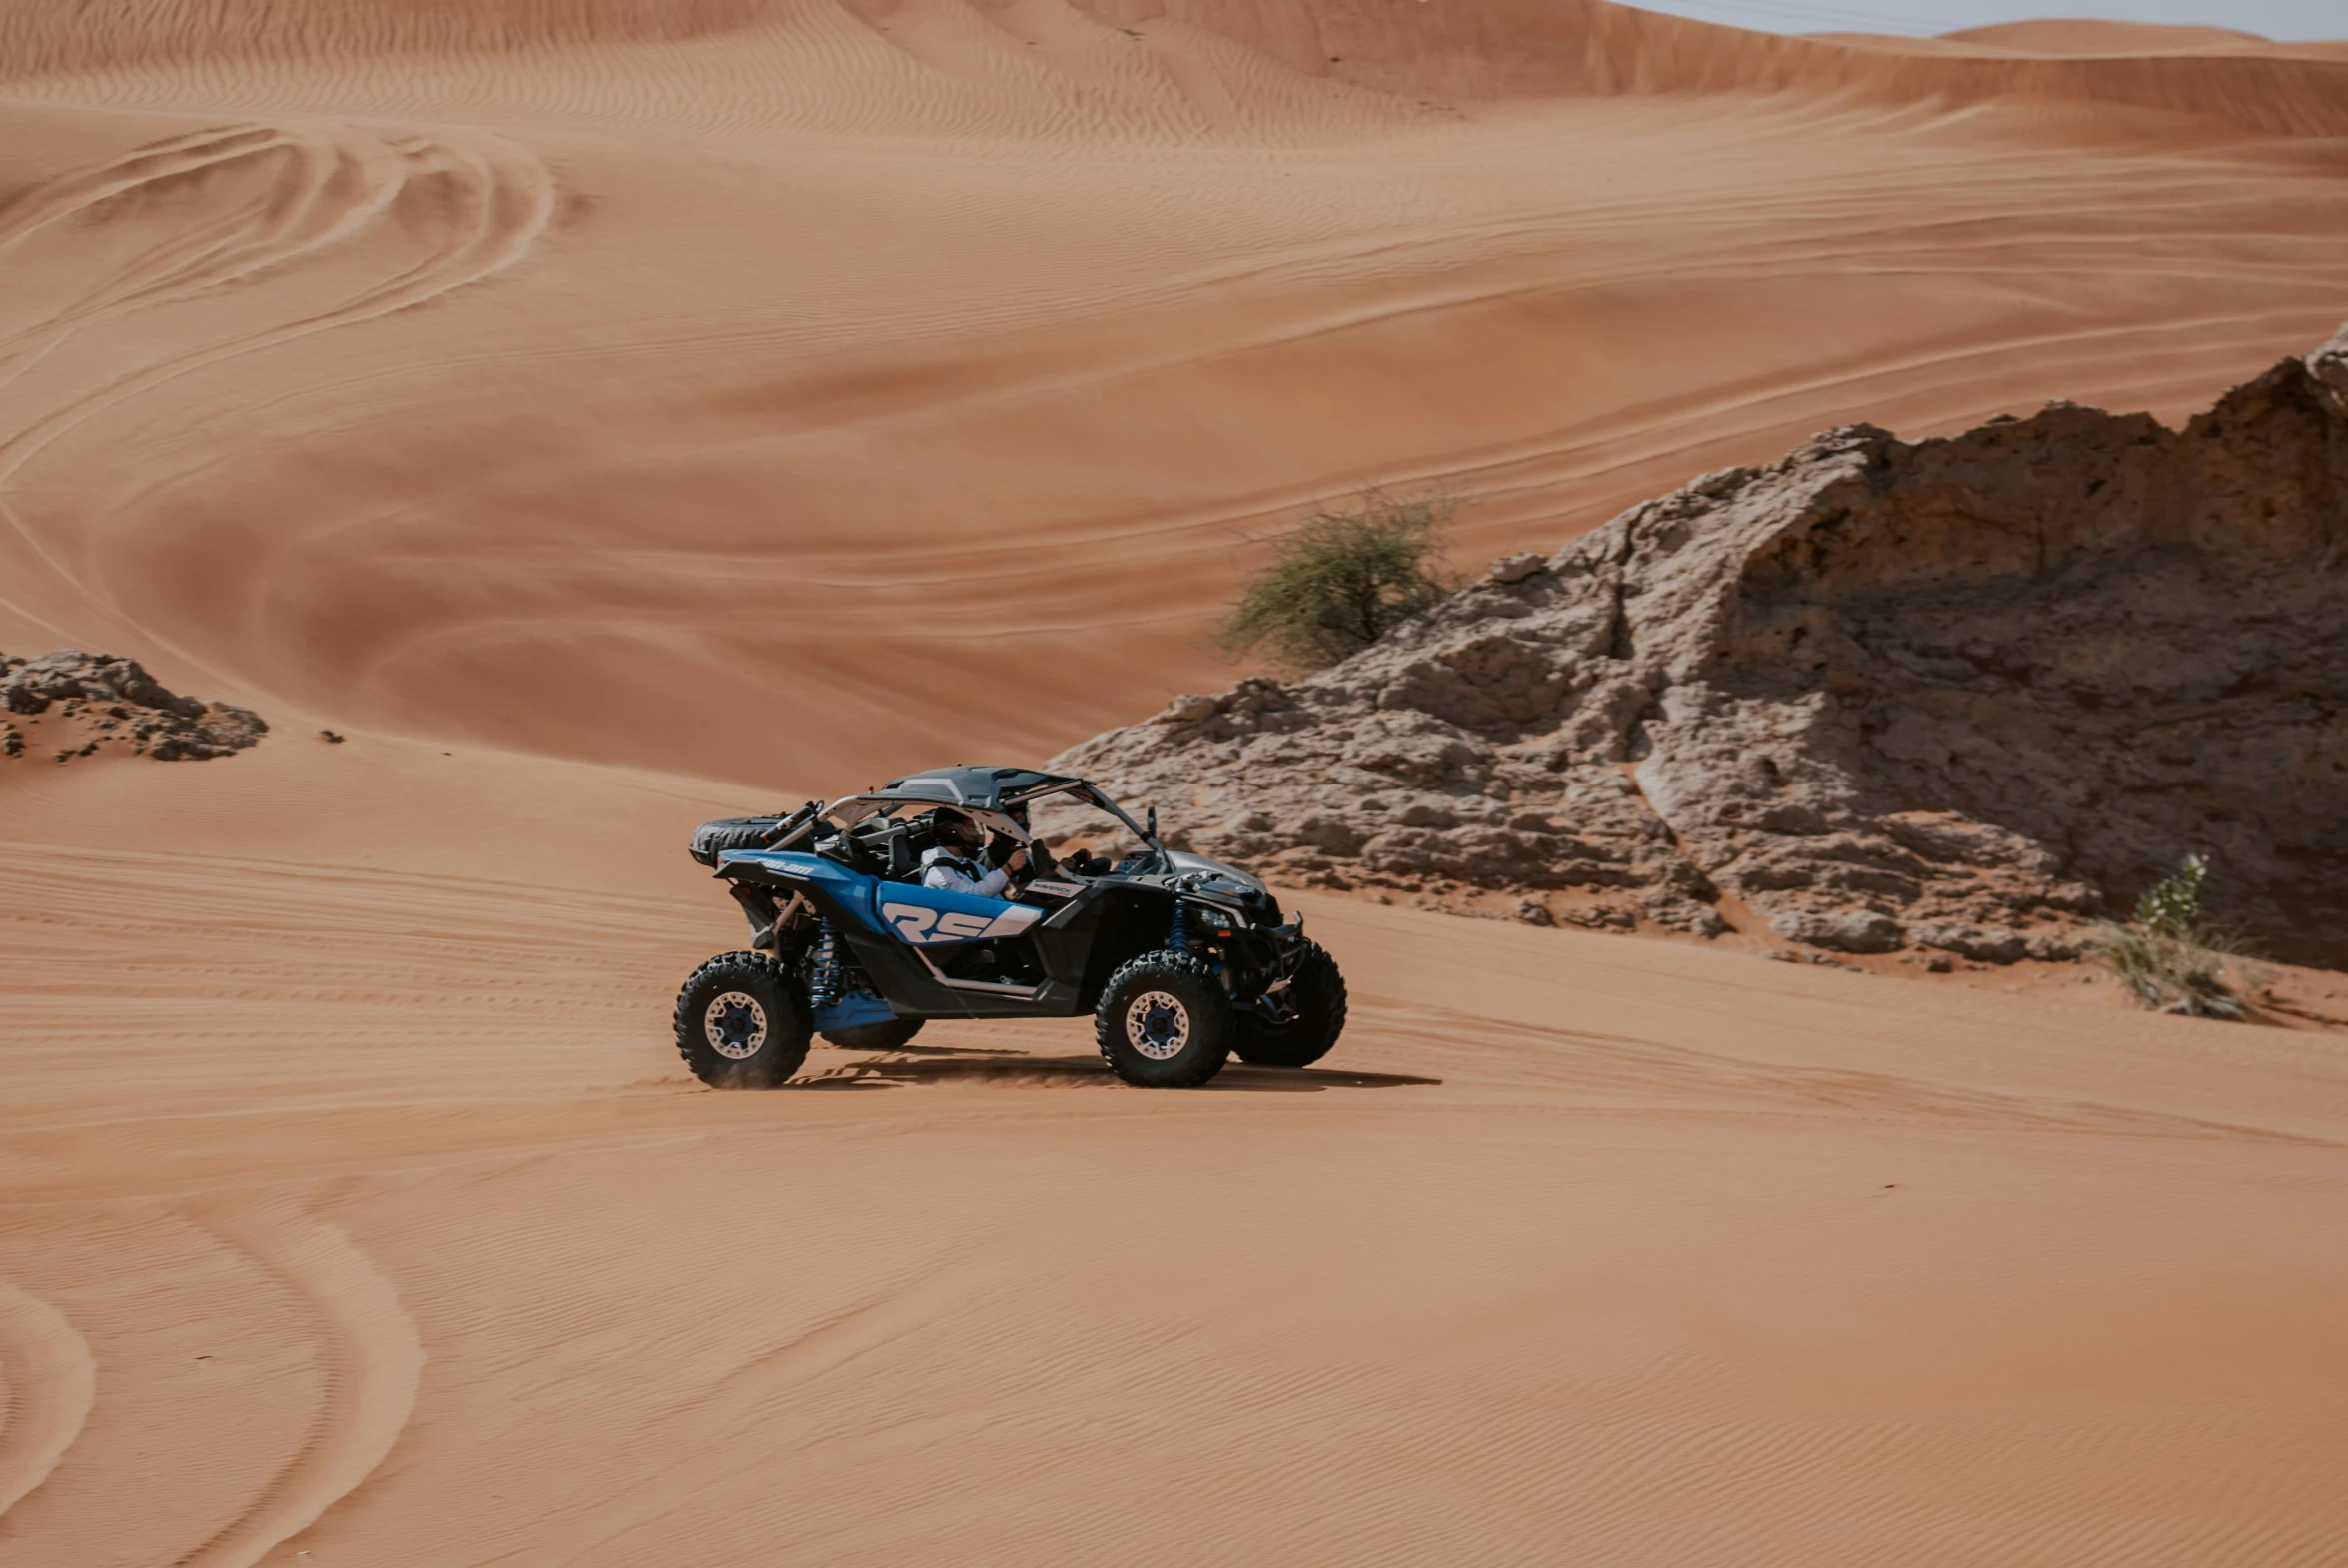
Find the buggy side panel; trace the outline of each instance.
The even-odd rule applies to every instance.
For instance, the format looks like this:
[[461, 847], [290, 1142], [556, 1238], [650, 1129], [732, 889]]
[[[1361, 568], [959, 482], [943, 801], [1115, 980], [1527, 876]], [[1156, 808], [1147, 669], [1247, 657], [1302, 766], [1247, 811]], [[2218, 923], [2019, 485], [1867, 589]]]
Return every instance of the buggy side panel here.
[[1171, 894], [1159, 887], [1112, 880], [1096, 883], [1041, 925], [1035, 938], [1045, 970], [1070, 988], [1072, 1013], [1092, 1011], [1111, 974], [1129, 959], [1168, 944], [1174, 904]]
[[1043, 911], [1033, 906], [990, 897], [911, 884], [886, 883], [874, 889], [875, 911], [881, 925], [900, 941], [912, 946], [939, 947], [979, 940], [1004, 939], [1022, 934], [1043, 919]]
[[[805, 894], [820, 914], [830, 919], [852, 957], [899, 1017], [953, 1017], [970, 1015], [960, 992], [946, 986], [882, 924], [875, 907], [876, 879], [818, 855], [788, 851], [734, 851], [719, 856], [719, 874], [737, 881], [772, 888], [785, 899], [793, 892]], [[905, 890], [897, 884], [886, 884], [893, 894]]]
[[[1037, 959], [1030, 934], [1045, 920], [1045, 911], [1034, 905], [878, 879], [819, 855], [785, 851], [736, 851], [720, 856], [720, 874], [744, 882], [806, 894], [820, 913], [830, 918], [849, 952], [898, 1017], [1066, 1015], [1077, 1011], [1077, 983]], [[948, 984], [939, 971], [955, 954], [992, 944], [1016, 946], [1027, 953], [1031, 982], [1015, 985]]]

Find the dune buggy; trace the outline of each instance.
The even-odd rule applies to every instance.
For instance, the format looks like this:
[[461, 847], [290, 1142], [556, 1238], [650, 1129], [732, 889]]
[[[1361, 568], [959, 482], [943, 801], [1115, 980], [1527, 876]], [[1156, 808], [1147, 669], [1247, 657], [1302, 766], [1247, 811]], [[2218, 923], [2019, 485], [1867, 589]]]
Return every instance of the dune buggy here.
[[[1139, 823], [1088, 781], [1022, 769], [963, 766], [902, 778], [879, 789], [782, 814], [705, 823], [690, 852], [724, 881], [751, 926], [750, 948], [710, 958], [685, 982], [675, 1009], [676, 1045], [696, 1077], [716, 1088], [770, 1088], [800, 1068], [815, 1034], [847, 1048], [897, 1049], [930, 1019], [1095, 1016], [1098, 1045], [1113, 1073], [1138, 1087], [1194, 1087], [1214, 1077], [1232, 1053], [1249, 1063], [1299, 1068], [1323, 1057], [1345, 1025], [1347, 992], [1337, 966], [1253, 875], [1160, 842], [1154, 805]], [[1024, 847], [1030, 860], [995, 896], [922, 884], [922, 860], [941, 834], [972, 837], [949, 813], [978, 828], [989, 861], [1002, 866]], [[1059, 856], [1030, 822], [1048, 813]]]

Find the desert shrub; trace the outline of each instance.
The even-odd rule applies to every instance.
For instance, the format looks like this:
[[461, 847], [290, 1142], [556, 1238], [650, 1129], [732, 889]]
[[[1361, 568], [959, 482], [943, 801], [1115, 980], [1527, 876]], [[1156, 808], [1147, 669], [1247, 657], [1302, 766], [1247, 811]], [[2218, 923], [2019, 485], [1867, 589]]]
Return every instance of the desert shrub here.
[[2238, 950], [2238, 943], [2206, 924], [2200, 898], [2209, 867], [2204, 855], [2187, 855], [2177, 871], [2149, 888], [2138, 900], [2130, 922], [2100, 922], [2091, 933], [2088, 949], [2143, 1006], [2166, 1012], [2236, 1020], [2249, 1016], [2239, 990], [2257, 988], [2266, 982], [2265, 972]]
[[1460, 505], [1457, 497], [1432, 494], [1399, 499], [1371, 489], [1349, 506], [1315, 511], [1290, 532], [1276, 537], [1271, 560], [1257, 573], [1220, 627], [1214, 643], [1233, 658], [1260, 649], [1297, 670], [1317, 670], [1362, 651], [1457, 590], [1460, 582], [1442, 568], [1443, 535]]
[[2154, 884], [2140, 896], [2135, 907], [2132, 923], [2146, 932], [2163, 938], [2190, 939], [2202, 929], [2201, 894], [2208, 868], [2206, 856], [2196, 853], [2185, 856], [2176, 872]]

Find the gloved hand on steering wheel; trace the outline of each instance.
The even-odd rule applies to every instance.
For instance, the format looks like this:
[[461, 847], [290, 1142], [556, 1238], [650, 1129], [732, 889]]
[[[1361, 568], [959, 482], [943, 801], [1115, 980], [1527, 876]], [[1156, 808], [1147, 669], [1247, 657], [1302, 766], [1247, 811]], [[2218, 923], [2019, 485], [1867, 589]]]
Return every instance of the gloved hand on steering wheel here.
[[1007, 834], [995, 834], [987, 845], [985, 857], [989, 864], [1002, 867], [1015, 874], [1034, 862], [1029, 850]]

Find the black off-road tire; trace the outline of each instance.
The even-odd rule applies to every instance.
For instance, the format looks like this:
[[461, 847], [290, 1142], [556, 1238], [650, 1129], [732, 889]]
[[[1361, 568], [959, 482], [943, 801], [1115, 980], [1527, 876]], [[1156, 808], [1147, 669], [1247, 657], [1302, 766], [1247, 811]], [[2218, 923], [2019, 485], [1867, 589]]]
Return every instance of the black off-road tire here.
[[698, 968], [680, 991], [674, 1016], [677, 1049], [698, 1080], [717, 1089], [772, 1089], [789, 1079], [805, 1060], [812, 1036], [812, 1021], [805, 996], [788, 971], [774, 959], [760, 952], [736, 951], [712, 958]]
[[1273, 1024], [1245, 1009], [1237, 1011], [1234, 1050], [1241, 1060], [1252, 1065], [1297, 1068], [1308, 1066], [1325, 1056], [1336, 1042], [1346, 1022], [1348, 1001], [1345, 983], [1333, 957], [1315, 943], [1307, 942], [1288, 990], [1293, 1013], [1285, 1023]]
[[1228, 996], [1204, 962], [1171, 950], [1158, 950], [1130, 960], [1113, 973], [1096, 1010], [1097, 1041], [1108, 1066], [1125, 1082], [1143, 1088], [1187, 1088], [1202, 1085], [1223, 1068], [1231, 1049], [1237, 1027]]
[[925, 1020], [920, 1018], [897, 1018], [824, 1031], [819, 1036], [833, 1047], [856, 1050], [893, 1050], [909, 1042], [921, 1029]]

